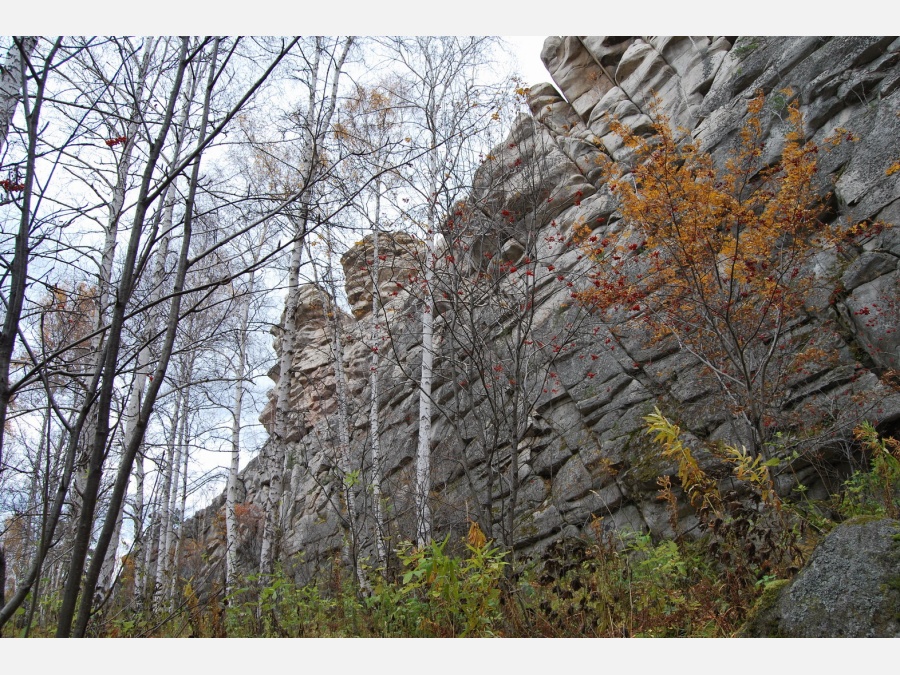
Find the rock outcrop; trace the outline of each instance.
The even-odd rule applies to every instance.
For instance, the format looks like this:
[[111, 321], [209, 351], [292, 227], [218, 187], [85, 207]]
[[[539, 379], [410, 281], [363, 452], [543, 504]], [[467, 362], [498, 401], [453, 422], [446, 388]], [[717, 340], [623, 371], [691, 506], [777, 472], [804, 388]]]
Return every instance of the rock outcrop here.
[[[475, 400], [457, 375], [473, 355], [448, 334], [455, 316], [452, 298], [437, 306], [438, 364], [447, 364], [435, 382], [433, 493], [435, 532], [462, 534], [481, 508], [497, 509], [492, 536], [511, 537], [517, 551], [533, 555], [560, 537], [590, 535], [592, 522], [602, 517], [604, 527], [648, 530], [659, 537], [672, 534], [666, 507], [656, 499], [656, 476], [673, 473], [642, 433], [643, 416], [655, 406], [677, 413], [680, 423], [698, 439], [740, 439], [740, 429], [699, 373], [697, 361], [670, 344], [650, 343], [640, 335], [616, 337], [571, 302], [571, 284], [583, 278], [587, 265], [571, 238], [575, 226], [589, 227], [597, 237], [624, 237], [599, 161], [603, 154], [622, 160], [629, 152], [609, 127], [614, 117], [637, 130], [647, 129], [653, 104], [721, 162], [736, 142], [750, 100], [759, 89], [768, 94], [766, 159], [776, 160], [784, 144], [786, 99], [797, 99], [805, 116], [808, 137], [820, 142], [840, 127], [859, 138], [820, 158], [821, 193], [833, 191], [828, 217], [848, 224], [865, 221], [882, 223], [860, 247], [848, 247], [843, 258], [823, 255], [816, 272], [827, 287], [816, 311], [831, 312], [842, 328], [833, 345], [838, 365], [812, 374], [798, 389], [793, 405], [851, 419], [857, 401], [868, 400], [867, 416], [889, 430], [900, 420], [900, 396], [881, 376], [900, 365], [900, 234], [900, 174], [888, 175], [888, 168], [900, 155], [900, 42], [897, 38], [653, 37], [550, 37], [541, 55], [555, 83], [533, 86], [529, 99], [532, 116], [520, 115], [506, 140], [479, 171], [468, 206], [467, 274], [477, 274], [485, 257], [513, 267], [534, 254], [534, 296], [529, 298], [532, 342], [548, 343], [569, 330], [558, 351], [537, 361], [535, 377], [547, 383], [530, 398], [523, 433], [484, 449], [487, 399]], [[348, 533], [338, 514], [342, 507], [334, 457], [334, 390], [329, 338], [314, 288], [304, 289], [301, 345], [291, 373], [296, 432], [284, 478], [283, 558], [303, 556], [297, 572], [303, 579], [334, 558], [352, 533], [366, 556], [373, 551], [368, 423], [370, 357], [374, 348], [384, 357], [379, 364], [383, 488], [393, 542], [413, 536], [413, 468], [417, 434], [419, 345], [416, 295], [422, 246], [411, 236], [381, 234], [378, 285], [383, 311], [372, 317], [371, 236], [343, 257], [352, 316], [342, 318], [347, 336], [343, 358], [350, 378], [353, 460], [359, 470], [357, 531]], [[814, 492], [832, 489], [847, 455], [837, 445], [820, 447], [814, 460], [796, 462], [779, 487], [801, 481]], [[514, 281], [500, 288], [510, 305], [469, 310], [486, 338], [502, 341], [517, 321]], [[510, 493], [507, 465], [514, 448], [519, 466], [513, 533], [508, 531], [502, 505]], [[253, 463], [242, 473], [247, 503], [260, 501], [260, 478]], [[196, 517], [195, 532], [213, 544], [212, 510]], [[697, 521], [685, 507], [678, 529], [689, 532]]]
[[813, 553], [805, 568], [791, 581], [777, 582], [764, 593], [751, 618], [738, 635], [748, 637], [900, 637], [900, 522], [888, 519], [874, 520], [868, 518], [844, 523], [831, 532]]

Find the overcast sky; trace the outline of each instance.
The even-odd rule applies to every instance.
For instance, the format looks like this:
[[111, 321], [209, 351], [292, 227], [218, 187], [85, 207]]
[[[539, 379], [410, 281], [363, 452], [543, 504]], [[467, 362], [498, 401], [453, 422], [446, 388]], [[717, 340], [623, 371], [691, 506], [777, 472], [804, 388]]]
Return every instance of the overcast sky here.
[[505, 40], [509, 42], [518, 60], [519, 70], [529, 87], [539, 83], [553, 81], [540, 59], [540, 53], [546, 36], [502, 36]]

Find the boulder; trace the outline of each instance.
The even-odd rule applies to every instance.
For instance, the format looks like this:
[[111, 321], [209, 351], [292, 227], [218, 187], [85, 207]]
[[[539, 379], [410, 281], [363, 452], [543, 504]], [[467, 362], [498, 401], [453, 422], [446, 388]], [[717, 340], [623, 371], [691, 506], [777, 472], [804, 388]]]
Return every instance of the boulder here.
[[900, 520], [863, 518], [844, 523], [831, 532], [812, 554], [806, 567], [791, 581], [781, 581], [769, 586], [757, 605], [752, 616], [738, 634], [743, 637], [900, 637]]

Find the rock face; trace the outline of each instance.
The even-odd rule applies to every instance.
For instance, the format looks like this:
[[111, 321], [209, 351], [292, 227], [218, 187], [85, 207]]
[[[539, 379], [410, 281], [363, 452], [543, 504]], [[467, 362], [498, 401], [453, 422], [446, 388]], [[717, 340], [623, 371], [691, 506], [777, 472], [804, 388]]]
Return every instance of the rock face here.
[[[643, 433], [643, 418], [655, 405], [678, 416], [679, 423], [699, 440], [740, 439], [741, 429], [703, 378], [696, 360], [669, 343], [650, 343], [639, 333], [617, 337], [572, 303], [571, 292], [583, 282], [587, 264], [571, 237], [575, 226], [588, 227], [597, 237], [626, 238], [600, 168], [603, 154], [619, 160], [629, 153], [609, 127], [614, 116], [638, 131], [648, 125], [651, 101], [722, 163], [737, 139], [750, 100], [760, 88], [768, 93], [766, 158], [775, 162], [785, 141], [784, 106], [792, 95], [805, 115], [807, 137], [821, 142], [840, 126], [859, 138], [821, 156], [818, 175], [823, 193], [834, 190], [827, 218], [880, 223], [862, 245], [847, 247], [840, 259], [823, 255], [818, 271], [823, 294], [809, 321], [828, 312], [842, 328], [833, 343], [838, 365], [812, 374], [798, 385], [791, 406], [850, 422], [861, 414], [891, 430], [900, 418], [900, 396], [879, 377], [900, 365], [900, 275], [897, 264], [900, 253], [900, 175], [886, 172], [900, 153], [900, 40], [894, 38], [550, 37], [541, 55], [555, 83], [533, 86], [529, 100], [532, 116], [523, 115], [477, 175], [471, 199], [457, 214], [468, 222], [459, 260], [443, 251], [438, 276], [460, 284], [436, 299], [436, 365], [432, 498], [435, 533], [462, 536], [473, 518], [525, 554], [536, 554], [560, 536], [590, 536], [592, 523], [602, 517], [604, 527], [644, 529], [658, 536], [672, 535], [670, 518], [657, 498], [657, 476], [673, 473]], [[301, 344], [291, 373], [296, 432], [284, 476], [281, 558], [297, 560], [297, 576], [306, 580], [337, 556], [349, 536], [363, 555], [373, 558], [369, 416], [371, 355], [377, 349], [383, 490], [392, 544], [413, 536], [413, 469], [418, 423], [420, 243], [409, 235], [380, 235], [377, 317], [371, 313], [373, 248], [371, 236], [343, 257], [352, 316], [342, 317], [346, 335], [344, 359], [351, 395], [352, 449], [359, 476], [353, 532], [344, 523], [335, 458], [334, 390], [329, 337], [315, 289], [304, 289]], [[529, 332], [515, 349], [530, 348], [532, 388], [517, 400], [502, 383], [476, 396], [468, 385], [510, 359], [509, 336], [521, 327], [526, 306]], [[846, 456], [834, 446], [822, 446], [811, 460], [795, 462], [781, 488], [798, 479], [814, 492], [830, 489]], [[476, 301], [461, 315], [456, 297], [473, 297], [471, 279], [492, 279], [499, 268], [508, 273], [481, 307]], [[261, 505], [260, 479], [254, 462], [242, 473], [247, 503]], [[212, 544], [214, 507], [196, 517], [195, 532]], [[494, 345], [495, 358], [479, 370], [473, 343]], [[680, 512], [679, 530], [690, 531], [696, 522], [689, 507]], [[511, 529], [507, 511], [514, 484], [516, 496]], [[497, 400], [516, 413], [490, 413]], [[456, 338], [467, 325], [469, 342]]]
[[843, 524], [830, 533], [814, 552], [805, 568], [792, 580], [768, 591], [762, 598], [755, 614], [740, 633], [747, 637], [900, 637], [900, 522], [888, 519], [870, 521], [853, 521]]

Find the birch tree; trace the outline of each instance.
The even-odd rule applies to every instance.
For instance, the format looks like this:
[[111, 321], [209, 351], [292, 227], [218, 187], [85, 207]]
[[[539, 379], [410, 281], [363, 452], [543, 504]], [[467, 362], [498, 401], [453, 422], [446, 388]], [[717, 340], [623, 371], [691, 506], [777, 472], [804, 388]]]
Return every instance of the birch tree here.
[[[279, 188], [298, 195], [296, 211], [288, 214], [293, 242], [288, 272], [284, 317], [281, 332], [281, 346], [270, 442], [266, 454], [265, 517], [260, 558], [260, 569], [263, 574], [271, 573], [274, 564], [276, 535], [280, 520], [282, 491], [281, 476], [284, 469], [289, 432], [289, 418], [291, 377], [290, 373], [295, 351], [294, 340], [301, 258], [304, 241], [309, 229], [310, 202], [321, 171], [321, 155], [337, 103], [340, 79], [353, 40], [351, 36], [336, 42], [316, 37], [304, 55], [303, 79], [307, 90], [307, 99], [300, 126], [296, 131], [297, 155], [300, 159], [296, 173], [288, 171]], [[277, 170], [283, 175], [283, 166]]]
[[[12, 202], [18, 211], [18, 226], [13, 237], [13, 252], [10, 260], [4, 260], [5, 274], [10, 280], [3, 285], [5, 314], [0, 339], [0, 479], [5, 469], [3, 453], [8, 405], [16, 390], [10, 383], [10, 367], [29, 281], [28, 265], [36, 242], [32, 239], [41, 225], [34, 212], [32, 203], [39, 189], [36, 174], [41, 132], [42, 114], [47, 86], [61, 42], [59, 38], [36, 64], [28, 55], [36, 48], [27, 40], [14, 41], [15, 51], [7, 62], [10, 68], [19, 67], [20, 73], [16, 75], [4, 70], [2, 81], [4, 88], [0, 105], [4, 111], [3, 141], [5, 145], [10, 119], [15, 111], [18, 100], [22, 103], [25, 123], [23, 155], [5, 181], [3, 188], [6, 195], [12, 195]], [[23, 164], [25, 173], [19, 181], [20, 168]], [[15, 84], [21, 86], [21, 93], [12, 89]], [[32, 73], [32, 77], [25, 77], [26, 68]]]
[[[179, 493], [179, 480], [181, 463], [186, 441], [186, 431], [190, 414], [190, 400], [194, 358], [195, 352], [190, 352], [181, 359], [180, 372], [174, 384], [177, 389], [177, 394], [166, 463], [163, 468], [162, 509], [158, 546], [156, 577], [154, 588], [154, 605], [159, 609], [168, 588], [169, 574], [172, 564], [176, 515], [175, 511]], [[189, 327], [188, 334], [192, 337], [193, 332]]]
[[[111, 307], [113, 268], [119, 222], [123, 214], [128, 183], [131, 178], [131, 168], [145, 105], [144, 92], [157, 42], [151, 38], [144, 43], [141, 48], [134, 48], [127, 40], [117, 46], [123, 63], [129, 65], [132, 60], [137, 69], [130, 88], [122, 87], [128, 93], [124, 97], [114, 87], [110, 87], [112, 98], [107, 107], [114, 111], [122, 101], [125, 110], [114, 119], [121, 119], [124, 124], [121, 128], [115, 123], [106, 122], [108, 133], [107, 142], [111, 139], [118, 142], [108, 147], [114, 155], [115, 179], [107, 184], [110, 194], [104, 226], [104, 239], [96, 283], [97, 289], [94, 338], [89, 348], [94, 357], [88, 367], [95, 371], [102, 356], [104, 332], [103, 327], [107, 324]], [[96, 81], [105, 82], [109, 80], [94, 53], [88, 49], [84, 49], [77, 56], [76, 60], [86, 73]], [[105, 561], [101, 581], [101, 589], [108, 587], [112, 580], [123, 514], [121, 509], [118, 514], [113, 544]], [[82, 494], [87, 474], [80, 470], [76, 475], [76, 499]], [[104, 173], [96, 172], [96, 176], [101, 180], [105, 179]]]
[[[37, 379], [42, 380], [50, 403], [61, 423], [71, 435], [83, 426], [87, 412], [71, 417], [59, 408], [43, 368], [49, 358], [41, 359], [26, 342], [21, 341], [30, 361], [23, 375], [15, 382], [10, 382], [10, 368], [14, 348], [23, 335], [20, 324], [29, 289], [29, 265], [35, 252], [46, 240], [59, 241], [50, 235], [62, 210], [39, 210], [49, 180], [38, 176], [39, 163], [51, 176], [68, 144], [82, 132], [84, 127], [80, 120], [70, 132], [68, 138], [48, 146], [42, 134], [46, 129], [42, 119], [47, 99], [47, 92], [64, 42], [59, 37], [33, 55], [28, 49], [19, 49], [22, 93], [21, 97], [24, 125], [19, 132], [23, 141], [12, 150], [18, 156], [12, 161], [7, 132], [5, 162], [13, 165], [4, 184], [4, 191], [12, 197], [5, 204], [14, 206], [17, 216], [3, 219], [3, 234], [13, 240], [12, 255], [3, 259], [7, 281], [3, 286], [5, 311], [3, 331], [0, 335], [0, 481], [5, 470], [4, 451], [7, 446], [5, 435], [8, 408], [11, 398]], [[68, 442], [52, 506], [44, 516], [41, 539], [36, 548], [30, 568], [10, 599], [0, 610], [0, 629], [24, 600], [41, 571], [44, 560], [54, 541], [54, 535], [67, 493], [74, 462], [75, 444]], [[15, 233], [7, 233], [6, 225], [16, 222]]]
[[7, 143], [7, 137], [11, 123], [23, 94], [23, 85], [26, 68], [37, 45], [38, 40], [37, 36], [18, 36], [13, 38], [8, 48], [4, 62], [0, 70], [0, 167], [2, 163]]
[[432, 393], [435, 348], [433, 287], [439, 251], [438, 228], [440, 220], [448, 215], [468, 186], [466, 178], [474, 169], [471, 142], [477, 131], [490, 121], [492, 106], [479, 90], [477, 78], [493, 40], [485, 37], [420, 37], [412, 39], [395, 38], [388, 43], [408, 83], [402, 94], [403, 104], [417, 112], [418, 128], [411, 139], [425, 151], [421, 161], [416, 163], [408, 184], [418, 197], [419, 207], [413, 216], [425, 238], [425, 259], [423, 263], [421, 310], [421, 364], [419, 380], [419, 418], [414, 490], [416, 542], [420, 547], [430, 543], [432, 536], [432, 520], [429, 498], [431, 489]]
[[349, 398], [344, 360], [344, 330], [342, 325], [343, 315], [339, 307], [337, 286], [334, 276], [333, 262], [335, 243], [332, 228], [327, 224], [318, 243], [323, 244], [325, 261], [323, 274], [319, 276], [318, 267], [310, 248], [308, 248], [315, 284], [318, 288], [327, 325], [331, 333], [331, 358], [335, 379], [337, 406], [336, 432], [337, 440], [337, 463], [346, 513], [342, 513], [338, 504], [338, 517], [344, 523], [346, 544], [349, 550], [345, 556], [353, 568], [354, 575], [364, 589], [369, 586], [359, 564], [359, 534], [357, 520], [357, 511], [354, 488], [361, 472], [352, 468], [350, 441], [350, 427]]
[[[337, 178], [340, 185], [345, 189], [364, 228], [372, 230], [373, 255], [371, 260], [365, 260], [372, 282], [371, 331], [369, 337], [370, 358], [369, 381], [370, 393], [369, 410], [370, 472], [367, 484], [371, 486], [376, 554], [379, 565], [385, 569], [387, 562], [387, 536], [382, 489], [383, 474], [381, 464], [379, 390], [379, 347], [384, 337], [380, 328], [381, 298], [379, 291], [381, 254], [379, 248], [379, 233], [384, 227], [382, 208], [386, 195], [399, 184], [397, 168], [410, 158], [411, 151], [403, 141], [403, 109], [400, 101], [391, 92], [395, 82], [387, 78], [369, 89], [358, 84], [340, 110], [340, 120], [335, 124], [338, 142], [347, 149], [348, 160]], [[335, 297], [337, 289], [331, 289], [331, 296]]]
[[[231, 594], [237, 574], [238, 525], [235, 511], [239, 476], [243, 404], [246, 385], [248, 344], [250, 337], [250, 313], [257, 281], [255, 268], [248, 277], [242, 295], [238, 297], [239, 322], [235, 342], [236, 362], [234, 372], [234, 399], [231, 411], [232, 422], [231, 429], [231, 455], [226, 492], [225, 518], [226, 522], [226, 597]], [[264, 228], [263, 237], [268, 232]], [[254, 263], [259, 262], [255, 255]]]
[[[98, 426], [92, 444], [86, 506], [79, 524], [79, 532], [61, 609], [57, 635], [70, 635], [72, 617], [86, 555], [86, 543], [90, 537], [91, 523], [102, 470], [102, 454], [109, 432], [109, 409], [127, 304], [150, 252], [146, 250], [137, 260], [148, 208], [179, 173], [190, 169], [180, 248], [159, 358], [141, 408], [137, 432], [125, 448], [115, 480], [106, 517], [85, 580], [85, 587], [92, 588], [96, 585], [103, 559], [112, 536], [117, 512], [127, 487], [132, 465], [169, 362], [181, 308], [182, 293], [188, 269], [197, 259], [190, 257], [193, 213], [199, 179], [200, 156], [213, 139], [218, 136], [284, 57], [290, 44], [281, 49], [266, 70], [231, 107], [210, 124], [210, 104], [219, 76], [218, 53], [221, 40], [205, 40], [191, 50], [188, 40], [182, 40], [177, 67], [174, 72], [162, 122], [151, 146], [139, 191], [118, 289], [118, 297], [110, 321], [103, 369], [98, 373], [101, 383], [98, 393]], [[194, 148], [180, 164], [177, 171], [154, 185], [154, 171], [171, 128], [175, 108], [188, 66], [201, 58], [209, 61], [203, 96], [202, 112]], [[75, 630], [76, 635], [84, 635], [93, 600], [93, 593], [82, 593]], [[158, 225], [147, 232], [149, 241], [155, 241]]]

